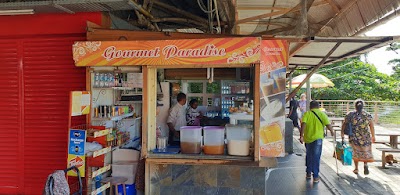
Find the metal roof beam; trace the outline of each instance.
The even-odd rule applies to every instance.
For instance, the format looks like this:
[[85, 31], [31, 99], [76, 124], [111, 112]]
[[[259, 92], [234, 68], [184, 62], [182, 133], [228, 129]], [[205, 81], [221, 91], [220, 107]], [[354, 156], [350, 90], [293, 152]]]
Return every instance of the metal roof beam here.
[[327, 38], [315, 37], [311, 37], [311, 40], [314, 42], [340, 42], [347, 43], [345, 42], [352, 43], [380, 43], [392, 40], [394, 39], [391, 37], [385, 37], [381, 39], [374, 39], [373, 37], [369, 38], [357, 39], [359, 38]]
[[335, 45], [327, 54], [319, 63], [318, 65], [313, 68], [305, 78], [299, 85], [299, 86], [294, 89], [288, 96], [286, 99], [286, 102], [288, 102], [291, 98], [295, 96], [296, 94], [300, 89], [307, 81], [326, 61], [336, 50], [341, 44], [341, 42], [339, 42], [335, 44]]
[[[295, 55], [291, 57], [306, 58], [321, 59], [322, 59], [326, 56], [318, 56], [304, 55]], [[332, 56], [328, 57], [328, 59], [341, 59], [338, 57], [330, 57]]]
[[317, 64], [299, 64], [295, 63], [297, 64], [289, 64], [289, 66], [308, 66], [313, 67], [319, 65]]

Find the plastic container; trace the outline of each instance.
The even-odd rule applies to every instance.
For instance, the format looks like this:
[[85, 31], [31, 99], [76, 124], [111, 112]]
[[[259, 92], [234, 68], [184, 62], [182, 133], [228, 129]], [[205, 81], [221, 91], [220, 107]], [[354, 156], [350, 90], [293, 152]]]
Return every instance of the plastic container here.
[[180, 139], [181, 153], [186, 154], [199, 154], [201, 151], [201, 137], [202, 139], [201, 133], [202, 127], [198, 126], [184, 126], [180, 128]]
[[[129, 185], [125, 185], [126, 193], [126, 195], [136, 195], [136, 191], [135, 184], [131, 184]], [[123, 185], [118, 185], [118, 195], [123, 195]]]
[[227, 137], [227, 143], [228, 153], [229, 155], [242, 156], [248, 156], [250, 152], [250, 139], [251, 135], [250, 130], [247, 126], [243, 125], [228, 125], [230, 124], [226, 125]]
[[119, 162], [114, 162], [112, 165], [112, 176], [115, 177], [124, 177], [128, 179], [125, 183], [128, 184], [133, 184], [135, 180], [135, 176], [136, 176], [138, 162], [136, 161], [121, 161]]
[[203, 128], [204, 132], [204, 145], [203, 150], [204, 154], [215, 155], [219, 155], [224, 154], [224, 142], [225, 128], [220, 126], [207, 126]]

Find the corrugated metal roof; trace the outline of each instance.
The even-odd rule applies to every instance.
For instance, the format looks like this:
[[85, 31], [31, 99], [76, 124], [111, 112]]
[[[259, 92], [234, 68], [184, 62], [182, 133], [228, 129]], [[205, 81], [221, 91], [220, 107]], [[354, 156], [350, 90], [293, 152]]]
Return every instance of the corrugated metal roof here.
[[362, 29], [376, 22], [383, 18], [392, 12], [400, 9], [400, 0], [378, 0], [380, 1], [372, 0], [355, 0], [357, 1], [350, 1], [353, 2], [349, 8], [344, 12], [337, 17], [332, 20], [330, 25], [333, 29], [326, 28], [322, 29], [318, 34], [318, 36], [352, 36]]
[[[400, 41], [400, 37], [395, 37], [390, 36], [386, 37], [313, 37], [309, 38], [307, 42], [303, 43], [295, 42], [290, 42], [290, 48], [289, 69], [299, 68], [304, 69], [310, 69], [316, 66], [326, 57], [328, 57], [326, 61], [321, 65], [328, 65], [338, 61], [357, 56], [372, 50], [389, 44], [396, 41]], [[341, 44], [333, 52], [330, 56], [327, 56], [329, 53], [339, 42]], [[303, 47], [299, 47], [300, 43], [305, 45]], [[294, 51], [297, 47], [301, 49]]]
[[131, 4], [129, 0], [67, 0], [69, 1], [63, 0], [54, 0], [52, 1], [46, 0], [42, 1], [32, 1], [14, 2], [0, 3], [0, 10], [13, 10], [30, 9], [34, 9], [35, 13], [65, 12], [89, 12], [106, 11], [129, 10], [133, 10], [135, 7]]
[[[308, 36], [333, 36], [342, 37], [355, 35], [370, 25], [380, 21], [384, 17], [396, 10], [400, 10], [400, 0], [333, 0], [329, 1], [321, 0], [315, 0], [308, 12], [308, 18], [310, 33]], [[253, 19], [253, 25], [248, 25], [244, 23], [239, 23], [239, 34], [247, 34], [251, 32], [257, 33], [260, 32], [271, 35], [294, 35], [295, 31], [289, 26], [296, 26], [301, 17], [298, 7], [300, 0], [237, 0], [238, 19], [240, 20], [272, 12], [276, 12], [286, 8], [291, 9], [290, 13], [282, 13], [273, 16], [269, 15], [261, 20]], [[267, 26], [268, 23], [286, 23], [286, 27], [278, 27], [271, 25], [267, 28], [262, 26]], [[277, 30], [266, 32], [264, 31], [282, 28], [282, 32]], [[258, 22], [256, 29], [254, 31], [254, 24]], [[279, 8], [274, 10], [271, 8]], [[254, 7], [259, 7], [258, 9]]]

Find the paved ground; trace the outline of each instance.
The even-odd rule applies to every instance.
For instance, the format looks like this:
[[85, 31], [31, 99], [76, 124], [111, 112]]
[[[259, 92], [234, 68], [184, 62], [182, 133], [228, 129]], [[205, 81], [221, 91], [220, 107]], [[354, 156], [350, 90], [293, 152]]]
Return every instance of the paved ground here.
[[[292, 185], [286, 185], [282, 188], [288, 189], [292, 193], [282, 193], [285, 194], [343, 194], [348, 195], [357, 194], [378, 194], [382, 195], [391, 194], [400, 194], [400, 164], [395, 164], [384, 169], [381, 168], [381, 152], [375, 149], [373, 151], [375, 162], [369, 164], [370, 174], [367, 176], [363, 175], [363, 164], [359, 165], [360, 174], [356, 175], [352, 172], [354, 168], [353, 166], [343, 166], [340, 161], [337, 164], [339, 174], [336, 173], [336, 163], [335, 158], [332, 157], [334, 149], [333, 138], [328, 136], [324, 141], [320, 172], [322, 182], [315, 187], [312, 184], [305, 182], [304, 175], [305, 166], [304, 165], [304, 146], [297, 141], [299, 133], [297, 129], [295, 129], [294, 143], [295, 153], [296, 155], [290, 155], [286, 158], [291, 159], [289, 158], [296, 159], [297, 163], [287, 163], [292, 165], [295, 164], [296, 168], [292, 168], [292, 173], [295, 180], [288, 181], [296, 185], [296, 190], [293, 189]], [[386, 146], [382, 144], [374, 144], [372, 148], [382, 147]], [[384, 131], [384, 128], [377, 126], [376, 131]], [[398, 153], [393, 155], [398, 159], [400, 159], [400, 154]], [[377, 137], [378, 140], [384, 140], [389, 138], [381, 137]], [[281, 162], [278, 167], [286, 167]], [[281, 171], [283, 175], [286, 171]], [[288, 179], [282, 179], [286, 182]], [[302, 156], [294, 157], [301, 154]], [[274, 192], [273, 188], [270, 192]]]
[[299, 194], [322, 195], [328, 195], [332, 193], [327, 185], [323, 182], [315, 184], [310, 180], [306, 180], [305, 175], [305, 151], [304, 146], [299, 143], [298, 141], [294, 140], [294, 154], [289, 155], [283, 158], [280, 158], [278, 168], [268, 170], [266, 178], [267, 184], [267, 188], [266, 195], [295, 195]]

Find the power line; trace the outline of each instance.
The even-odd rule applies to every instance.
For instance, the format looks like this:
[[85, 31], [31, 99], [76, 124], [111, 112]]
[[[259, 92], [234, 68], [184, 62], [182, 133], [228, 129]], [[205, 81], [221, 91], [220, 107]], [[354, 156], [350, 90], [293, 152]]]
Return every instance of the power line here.
[[363, 69], [349, 73], [346, 74], [339, 77], [332, 78], [329, 80], [334, 80], [340, 78], [345, 77], [349, 75], [353, 75], [355, 73], [359, 72], [370, 69], [368, 68], [364, 68], [366, 69]]
[[317, 71], [319, 74], [319, 72], [323, 72], [334, 69], [339, 68], [345, 66], [346, 66], [353, 63], [353, 62], [353, 61], [340, 66], [336, 66], [332, 68], [320, 70], [321, 71]]

